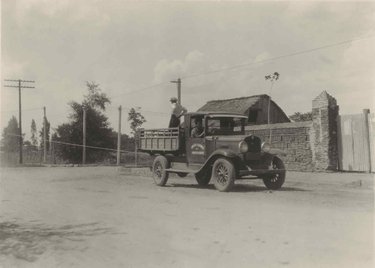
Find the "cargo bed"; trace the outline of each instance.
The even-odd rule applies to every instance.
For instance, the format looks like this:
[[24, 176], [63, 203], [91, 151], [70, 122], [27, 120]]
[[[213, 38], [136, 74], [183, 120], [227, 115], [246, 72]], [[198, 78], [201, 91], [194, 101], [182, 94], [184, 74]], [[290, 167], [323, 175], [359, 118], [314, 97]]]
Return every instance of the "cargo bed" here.
[[180, 133], [179, 128], [165, 128], [161, 129], [139, 129], [139, 150], [145, 152], [174, 152], [179, 150], [180, 137]]

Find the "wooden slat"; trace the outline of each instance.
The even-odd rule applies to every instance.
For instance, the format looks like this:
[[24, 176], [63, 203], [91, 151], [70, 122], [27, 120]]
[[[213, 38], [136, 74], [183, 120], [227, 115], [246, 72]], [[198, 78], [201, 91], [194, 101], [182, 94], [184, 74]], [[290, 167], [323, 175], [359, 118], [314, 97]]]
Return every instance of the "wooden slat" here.
[[364, 114], [356, 114], [354, 115], [347, 115], [339, 116], [338, 121], [338, 142], [339, 162], [339, 166], [340, 170], [349, 171], [361, 171], [368, 172], [370, 169], [369, 160], [370, 158], [366, 136], [367, 129]]
[[375, 172], [375, 114], [369, 114], [368, 122], [369, 126], [368, 125], [369, 131], [370, 150], [371, 162], [371, 172]]

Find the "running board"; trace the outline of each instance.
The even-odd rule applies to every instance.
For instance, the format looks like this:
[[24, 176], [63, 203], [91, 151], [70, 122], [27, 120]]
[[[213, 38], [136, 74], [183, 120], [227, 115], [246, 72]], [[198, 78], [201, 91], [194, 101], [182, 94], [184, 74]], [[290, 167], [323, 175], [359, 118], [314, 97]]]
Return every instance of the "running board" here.
[[239, 176], [257, 175], [261, 175], [276, 174], [284, 173], [287, 171], [284, 169], [279, 169], [275, 170], [271, 169], [260, 169], [258, 170], [240, 170], [239, 172]]
[[168, 168], [170, 169], [165, 169], [165, 171], [172, 173], [186, 173], [186, 174], [190, 173], [194, 174], [198, 172], [198, 170], [186, 169], [176, 169]]

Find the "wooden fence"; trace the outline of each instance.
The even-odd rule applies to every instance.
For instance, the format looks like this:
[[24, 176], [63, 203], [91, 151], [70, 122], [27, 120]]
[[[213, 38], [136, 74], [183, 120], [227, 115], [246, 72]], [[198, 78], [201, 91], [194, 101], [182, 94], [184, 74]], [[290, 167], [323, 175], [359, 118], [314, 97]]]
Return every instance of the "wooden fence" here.
[[374, 114], [370, 114], [369, 110], [365, 109], [362, 114], [346, 115], [339, 115], [338, 120], [338, 169], [344, 171], [374, 172], [375, 168], [375, 154], [374, 150], [375, 130], [375, 118]]

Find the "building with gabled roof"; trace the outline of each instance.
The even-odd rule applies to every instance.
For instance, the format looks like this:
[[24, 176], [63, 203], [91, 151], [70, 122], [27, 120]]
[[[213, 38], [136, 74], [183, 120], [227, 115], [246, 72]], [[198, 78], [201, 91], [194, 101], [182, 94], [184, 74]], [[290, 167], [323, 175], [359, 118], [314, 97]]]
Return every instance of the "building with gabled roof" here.
[[269, 103], [270, 97], [264, 93], [263, 95], [256, 95], [252, 96], [229, 99], [208, 101], [205, 105], [198, 109], [198, 111], [217, 112], [225, 112], [242, 114], [248, 117], [247, 124], [250, 125], [259, 125], [268, 123], [268, 104], [270, 104], [270, 124], [279, 123], [283, 123], [291, 121], [281, 108], [272, 100]]

